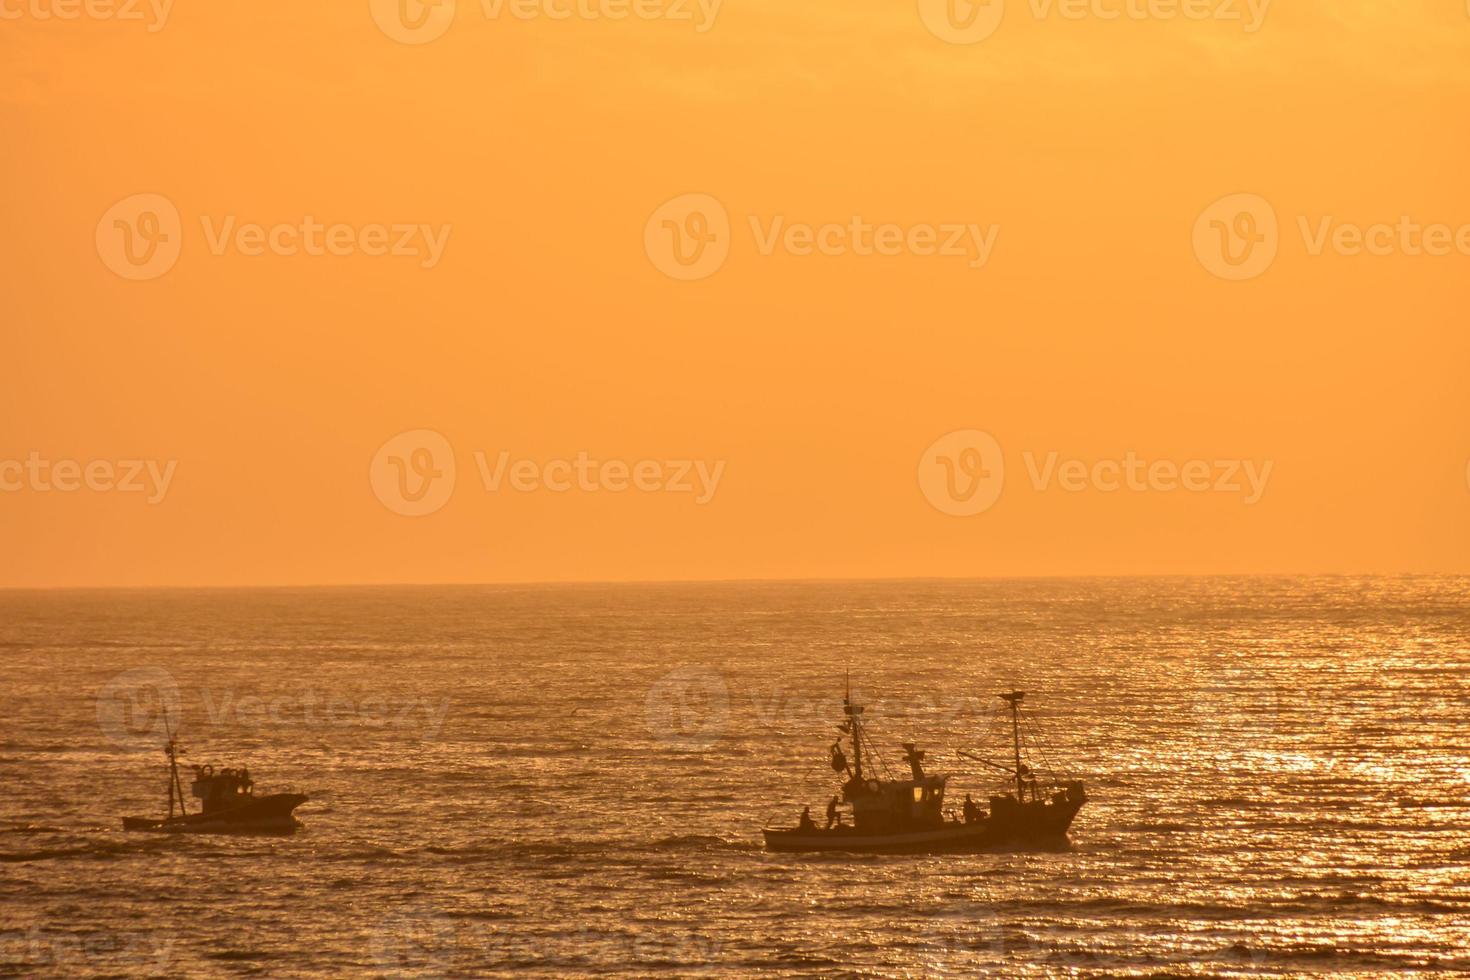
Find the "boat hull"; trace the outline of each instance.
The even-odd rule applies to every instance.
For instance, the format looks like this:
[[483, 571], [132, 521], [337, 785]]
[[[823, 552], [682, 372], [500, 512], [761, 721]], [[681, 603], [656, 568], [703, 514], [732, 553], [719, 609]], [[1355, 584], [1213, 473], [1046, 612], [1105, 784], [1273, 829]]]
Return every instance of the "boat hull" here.
[[1067, 831], [1084, 801], [1079, 799], [1052, 803], [1017, 806], [1006, 818], [989, 817], [969, 823], [947, 822], [935, 826], [887, 832], [872, 832], [853, 827], [763, 830], [767, 851], [792, 853], [829, 852], [903, 854], [970, 853], [1019, 847], [1053, 847], [1065, 844]]
[[123, 830], [160, 833], [266, 834], [270, 835], [291, 834], [302, 825], [293, 814], [293, 810], [309, 798], [302, 794], [283, 793], [254, 798], [242, 805], [209, 813], [198, 813], [169, 818], [149, 818], [123, 817]]

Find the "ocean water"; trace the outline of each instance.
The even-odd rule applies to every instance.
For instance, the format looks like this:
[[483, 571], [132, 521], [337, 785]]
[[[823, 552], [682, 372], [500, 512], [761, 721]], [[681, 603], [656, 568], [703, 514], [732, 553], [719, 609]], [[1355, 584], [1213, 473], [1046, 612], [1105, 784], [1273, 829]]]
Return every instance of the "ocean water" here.
[[[1470, 579], [1224, 579], [1217, 578], [211, 591], [0, 593], [0, 975], [402, 976], [656, 974], [824, 976], [1261, 975], [1470, 972]], [[1016, 685], [1030, 691], [1028, 738], [1050, 768], [1086, 781], [1090, 795], [1063, 850], [942, 857], [779, 856], [761, 850], [760, 827], [793, 823], [803, 803], [819, 814], [836, 785], [827, 763], [847, 674], [890, 766], [908, 739], [929, 750], [928, 768], [952, 773], [950, 800], [985, 796], [997, 781], [955, 750], [1001, 752], [994, 694]], [[162, 815], [166, 805], [162, 705], [194, 763], [249, 764], [259, 792], [306, 791], [301, 832], [285, 839], [123, 834], [122, 815]]]

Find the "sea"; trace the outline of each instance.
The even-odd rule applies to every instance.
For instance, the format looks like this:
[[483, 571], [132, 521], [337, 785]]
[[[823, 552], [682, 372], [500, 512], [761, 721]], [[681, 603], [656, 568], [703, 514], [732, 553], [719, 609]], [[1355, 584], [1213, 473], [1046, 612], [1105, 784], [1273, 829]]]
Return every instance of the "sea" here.
[[[1465, 975], [1470, 959], [1470, 578], [1084, 578], [1080, 579], [0, 592], [0, 976], [777, 976], [781, 977]], [[1063, 846], [956, 856], [780, 855], [763, 850], [761, 828], [792, 826], [805, 805], [820, 819], [838, 784], [829, 762], [847, 692], [862, 705], [880, 765], [901, 767], [901, 742], [919, 743], [930, 771], [950, 774], [948, 805], [989, 796], [1006, 777], [971, 758], [1007, 759], [1011, 734], [998, 693], [1025, 690], [1024, 748], [1038, 772], [1084, 781], [1089, 797]], [[257, 792], [307, 793], [292, 837], [125, 834], [121, 818], [167, 813], [169, 732], [184, 750], [183, 765], [248, 766]]]

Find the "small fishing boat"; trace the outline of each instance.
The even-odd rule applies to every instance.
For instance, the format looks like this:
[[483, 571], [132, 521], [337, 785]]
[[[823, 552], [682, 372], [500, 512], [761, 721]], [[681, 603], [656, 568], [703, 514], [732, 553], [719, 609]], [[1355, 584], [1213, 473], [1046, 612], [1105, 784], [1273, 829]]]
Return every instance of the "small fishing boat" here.
[[862, 707], [852, 703], [850, 691], [843, 701], [845, 718], [838, 730], [848, 737], [853, 756], [850, 765], [840, 737], [830, 748], [832, 770], [847, 777], [840, 787], [840, 798], [851, 810], [852, 824], [844, 825], [837, 796], [828, 806], [828, 827], [817, 827], [807, 807], [797, 828], [763, 829], [766, 849], [777, 852], [951, 853], [1061, 843], [1087, 797], [1081, 780], [1044, 779], [1023, 760], [1021, 704], [1026, 693], [1018, 690], [998, 695], [1010, 711], [1013, 758], [1007, 766], [964, 751], [957, 754], [1007, 774], [1007, 792], [990, 795], [988, 811], [967, 797], [962, 815], [946, 814], [943, 799], [950, 776], [925, 772], [924, 755], [913, 743], [902, 743], [910, 779], [877, 778], [875, 770], [883, 765], [866, 734]]
[[309, 798], [303, 794], [285, 792], [256, 797], [252, 779], [247, 768], [227, 768], [216, 771], [212, 765], [193, 765], [192, 795], [201, 801], [201, 810], [195, 813], [188, 813], [179, 774], [178, 757], [182, 753], [171, 731], [165, 748], [169, 763], [169, 814], [164, 818], [123, 817], [124, 831], [177, 833], [291, 834], [302, 825], [292, 812]]

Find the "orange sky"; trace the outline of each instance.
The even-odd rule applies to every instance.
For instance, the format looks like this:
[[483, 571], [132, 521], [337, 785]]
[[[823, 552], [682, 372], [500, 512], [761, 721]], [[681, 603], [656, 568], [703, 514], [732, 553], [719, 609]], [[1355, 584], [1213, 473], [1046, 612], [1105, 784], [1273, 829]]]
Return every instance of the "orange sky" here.
[[[948, 43], [912, 4], [724, 0], [713, 20], [491, 17], [464, 0], [441, 38], [405, 45], [381, 31], [365, 3], [178, 4], [150, 31], [150, 21], [41, 18], [58, 0], [4, 0], [0, 25], [7, 300], [0, 354], [0, 586], [229, 584], [1161, 573], [1470, 571], [1470, 250], [1452, 244], [1470, 220], [1470, 17], [1460, 4], [1270, 3], [1258, 28], [1168, 15], [1178, 4], [1099, 0], [1067, 18], [1041, 0], [1007, 0], [995, 32], [976, 43]], [[1250, 230], [1210, 203], [1244, 192], [1270, 203], [1278, 226], [1277, 256], [1256, 277], [1237, 281], [1211, 273], [1211, 235]], [[177, 209], [177, 259], [155, 278], [130, 278], [114, 206], [140, 192]], [[660, 207], [686, 193], [723, 208], [713, 267], [688, 280], [657, 249], [690, 226]], [[949, 432], [985, 432], [1002, 456], [1004, 478], [989, 506], [967, 517], [967, 438], [938, 443]], [[900, 255], [865, 254], [829, 228], [827, 254], [803, 254], [801, 226], [893, 225]], [[1446, 225], [1448, 255], [1412, 254], [1416, 239], [1378, 234], [1384, 254], [1350, 254], [1355, 227]], [[1101, 488], [1129, 459], [1181, 469], [1197, 460], [1209, 489], [1181, 489], [1161, 470], [1138, 487]], [[405, 496], [416, 496], [443, 457], [398, 434], [429, 429], [454, 453], [422, 517]], [[961, 255], [923, 253], [971, 224], [994, 236], [983, 265], [967, 235]], [[356, 254], [308, 254], [300, 227], [347, 225], [337, 245]], [[578, 459], [620, 462], [558, 493]], [[285, 224], [274, 248], [219, 233]], [[1228, 488], [1230, 470], [1268, 475], [1253, 495]], [[1249, 20], [1245, 0], [1191, 0]], [[136, 493], [106, 488], [139, 461]], [[91, 463], [96, 487], [57, 491]], [[706, 495], [674, 477], [719, 473]], [[503, 451], [502, 481], [486, 486], [475, 453], [493, 470]], [[585, 9], [615, 9], [620, 0], [578, 0]]]

